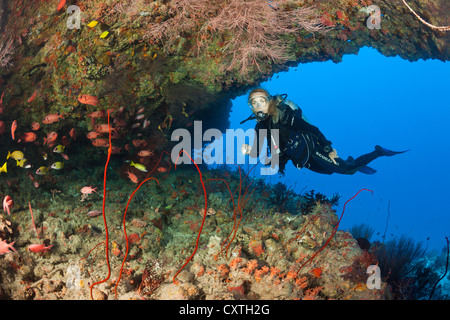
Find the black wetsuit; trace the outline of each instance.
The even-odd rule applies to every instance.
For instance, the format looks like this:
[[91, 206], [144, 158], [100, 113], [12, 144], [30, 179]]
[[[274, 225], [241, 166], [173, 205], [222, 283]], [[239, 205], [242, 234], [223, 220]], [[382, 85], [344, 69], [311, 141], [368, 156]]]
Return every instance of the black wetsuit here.
[[[327, 140], [318, 128], [303, 119], [301, 109], [294, 110], [286, 104], [282, 102], [278, 104], [278, 108], [282, 111], [282, 115], [279, 121], [275, 124], [271, 116], [264, 120], [258, 122], [255, 127], [256, 133], [255, 139], [252, 150], [251, 156], [255, 157], [261, 154], [262, 143], [257, 143], [264, 140], [259, 138], [262, 131], [258, 129], [267, 129], [267, 137], [271, 137], [271, 130], [278, 129], [279, 135], [279, 146], [275, 145], [274, 139], [267, 139], [270, 143], [269, 150], [272, 154], [276, 149], [280, 150], [279, 156], [279, 171], [283, 174], [287, 162], [291, 160], [298, 169], [305, 167], [315, 172], [326, 174], [338, 173], [351, 175], [358, 171], [369, 174], [373, 174], [377, 171], [366, 166], [366, 165], [383, 154], [378, 150], [369, 153], [361, 156], [356, 159], [350, 157], [346, 160], [339, 158], [335, 158], [336, 164], [329, 158], [328, 154], [333, 150], [331, 141]], [[257, 154], [253, 151], [256, 149]]]

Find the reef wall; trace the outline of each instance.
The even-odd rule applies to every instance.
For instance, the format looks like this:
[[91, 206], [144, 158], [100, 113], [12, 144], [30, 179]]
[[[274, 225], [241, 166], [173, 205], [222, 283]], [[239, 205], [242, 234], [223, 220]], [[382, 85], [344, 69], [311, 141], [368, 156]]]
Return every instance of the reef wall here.
[[[280, 71], [301, 63], [330, 60], [340, 62], [344, 54], [357, 54], [359, 48], [366, 46], [374, 47], [386, 56], [399, 56], [407, 60], [430, 59], [448, 60], [450, 55], [449, 42], [450, 33], [434, 30], [420, 22], [400, 1], [340, 0], [326, 1], [200, 0], [193, 3], [187, 0], [157, 1], [136, 0], [76, 1], [57, 1], [3, 1], [1, 5], [1, 47], [0, 90], [4, 95], [2, 120], [8, 129], [14, 119], [18, 122], [18, 134], [28, 131], [32, 122], [40, 122], [49, 114], [61, 114], [65, 119], [45, 128], [38, 140], [53, 130], [66, 137], [74, 127], [81, 142], [86, 142], [85, 136], [100, 121], [86, 115], [99, 110], [121, 110], [121, 125], [115, 145], [124, 153], [126, 145], [133, 152], [132, 141], [144, 135], [157, 151], [167, 149], [170, 144], [170, 134], [174, 128], [190, 127], [194, 120], [203, 120], [203, 129], [210, 127], [226, 129], [231, 100]], [[408, 3], [423, 19], [435, 25], [448, 25], [449, 2], [444, 0], [434, 1], [414, 1]], [[380, 10], [379, 28], [370, 29], [367, 25], [376, 24], [367, 8], [375, 4]], [[80, 103], [79, 95], [91, 95], [99, 98], [98, 106]], [[136, 122], [137, 110], [143, 107], [147, 121], [146, 128]], [[6, 133], [0, 137], [3, 146], [9, 146], [10, 137]], [[67, 10], [72, 4], [75, 11]]]

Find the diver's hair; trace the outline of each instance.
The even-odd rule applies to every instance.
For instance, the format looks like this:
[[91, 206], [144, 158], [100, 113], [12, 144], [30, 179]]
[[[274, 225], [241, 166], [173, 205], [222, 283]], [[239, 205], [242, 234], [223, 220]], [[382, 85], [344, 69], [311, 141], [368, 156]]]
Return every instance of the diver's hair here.
[[[261, 93], [267, 96], [269, 100], [268, 114], [269, 116], [271, 115], [274, 123], [277, 123], [282, 116], [282, 111], [278, 108], [277, 107], [279, 103], [284, 100], [278, 95], [274, 96], [270, 96], [269, 92], [267, 90], [260, 88], [256, 88], [249, 93], [249, 97], [254, 94], [259, 93]], [[252, 113], [256, 114], [254, 110], [252, 108]]]

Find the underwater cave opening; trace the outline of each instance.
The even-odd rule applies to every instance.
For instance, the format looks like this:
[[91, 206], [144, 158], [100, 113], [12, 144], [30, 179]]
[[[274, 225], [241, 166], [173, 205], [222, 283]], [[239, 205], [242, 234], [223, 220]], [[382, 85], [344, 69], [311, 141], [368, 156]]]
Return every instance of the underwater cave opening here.
[[[315, 62], [292, 67], [289, 71], [277, 74], [260, 86], [273, 94], [285, 94], [303, 110], [310, 122], [321, 130], [344, 160], [350, 155], [355, 157], [371, 151], [377, 144], [393, 150], [411, 150], [407, 153], [391, 158], [379, 158], [369, 165], [379, 171], [373, 175], [366, 175], [359, 172], [353, 175], [323, 175], [304, 169], [298, 170], [289, 162], [284, 176], [277, 175], [267, 176], [266, 181], [275, 184], [281, 182], [298, 193], [314, 190], [328, 196], [339, 193], [344, 201], [361, 188], [368, 188], [374, 190], [374, 195], [364, 194], [354, 200], [340, 226], [340, 230], [347, 230], [356, 224], [365, 223], [375, 229], [373, 240], [382, 241], [388, 215], [388, 204], [390, 200], [390, 217], [386, 239], [406, 235], [432, 249], [440, 251], [444, 246], [450, 223], [445, 200], [450, 190], [448, 183], [450, 176], [446, 164], [450, 151], [445, 146], [450, 137], [450, 133], [446, 128], [446, 119], [450, 118], [450, 105], [447, 94], [450, 86], [450, 64], [434, 60], [410, 62], [397, 57], [385, 57], [373, 48], [364, 47], [357, 55], [346, 55], [340, 64], [330, 62]], [[233, 99], [233, 105], [229, 120], [231, 129], [254, 129], [255, 121], [248, 121], [241, 126], [240, 122], [252, 114], [247, 104], [247, 95]], [[236, 162], [246, 162], [240, 156], [238, 145]], [[343, 208], [337, 207], [338, 212]]]

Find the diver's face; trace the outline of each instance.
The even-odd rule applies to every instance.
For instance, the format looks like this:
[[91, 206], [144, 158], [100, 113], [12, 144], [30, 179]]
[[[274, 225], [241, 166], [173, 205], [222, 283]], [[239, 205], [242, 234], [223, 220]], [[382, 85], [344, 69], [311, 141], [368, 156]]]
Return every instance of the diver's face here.
[[268, 113], [269, 105], [269, 100], [267, 96], [265, 94], [261, 93], [256, 93], [249, 96], [249, 105], [252, 110], [255, 114], [258, 112], [262, 112], [266, 114]]

